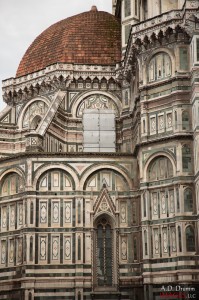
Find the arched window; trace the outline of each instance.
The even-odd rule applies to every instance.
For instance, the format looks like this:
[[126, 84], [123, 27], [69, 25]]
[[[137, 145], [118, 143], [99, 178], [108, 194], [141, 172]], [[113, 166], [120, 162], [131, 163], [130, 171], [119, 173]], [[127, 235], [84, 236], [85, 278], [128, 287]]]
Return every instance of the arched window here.
[[[23, 246], [21, 247], [25, 247], [23, 248], [27, 249], [27, 239], [26, 235], [24, 235], [23, 242]], [[26, 251], [23, 251], [23, 260], [25, 263], [27, 259], [26, 254], [27, 254]]]
[[185, 130], [189, 130], [190, 129], [189, 120], [189, 115], [188, 111], [183, 111], [182, 114], [182, 129]]
[[30, 291], [28, 295], [28, 300], [32, 300], [32, 295]]
[[33, 261], [33, 238], [31, 235], [30, 240], [30, 246], [29, 259], [31, 261]]
[[133, 202], [132, 207], [132, 214], [133, 224], [136, 224], [137, 222], [137, 211], [136, 202]]
[[177, 121], [178, 121], [177, 115], [177, 111], [175, 111], [175, 129], [177, 129], [177, 125], [178, 125]]
[[165, 78], [167, 78], [171, 76], [171, 60], [168, 54], [163, 52], [155, 55], [151, 60], [149, 64], [149, 72], [148, 79], [149, 77], [149, 82], [152, 82], [157, 80], [161, 80]]
[[134, 254], [134, 261], [138, 260], [137, 259], [137, 238], [134, 238], [133, 244]]
[[125, 0], [124, 3], [124, 16], [127, 17], [131, 15], [131, 0]]
[[191, 172], [192, 170], [192, 156], [191, 149], [190, 145], [183, 145], [182, 150], [182, 164], [183, 172]]
[[30, 207], [30, 224], [33, 224], [34, 208], [33, 202], [31, 202]]
[[18, 174], [14, 173], [11, 173], [4, 178], [6, 179], [3, 179], [3, 183], [1, 183], [1, 195], [3, 196], [12, 195], [17, 193], [23, 189], [24, 189], [24, 184], [22, 179]]
[[78, 205], [78, 224], [82, 223], [81, 222], [81, 204], [79, 200]]
[[159, 157], [152, 161], [152, 162], [149, 167], [148, 174], [149, 180], [152, 181], [156, 180], [160, 180], [173, 177], [173, 167], [171, 161], [166, 157], [161, 156], [163, 157]]
[[146, 217], [146, 210], [147, 206], [146, 201], [147, 201], [146, 198], [146, 193], [144, 193], [143, 196], [143, 217]]
[[138, 14], [138, 0], [135, 0], [135, 16], [139, 15]]
[[125, 91], [125, 106], [128, 106], [129, 102], [129, 98], [128, 91]]
[[70, 191], [74, 189], [74, 185], [71, 178], [69, 176], [65, 171], [58, 169], [52, 169], [54, 170], [47, 171], [43, 174], [41, 176], [37, 183], [37, 189], [41, 191], [49, 191], [47, 190], [54, 191]]
[[178, 238], [179, 248], [179, 252], [182, 252], [182, 243], [181, 230], [180, 226], [178, 226]]
[[46, 137], [46, 150], [48, 153], [49, 149], [49, 144], [48, 137]]
[[104, 218], [103, 218], [98, 222], [97, 229], [97, 273], [98, 285], [101, 286], [111, 286], [112, 284], [112, 253], [113, 235], [111, 227], [108, 221]]
[[81, 238], [79, 235], [78, 240], [78, 260], [81, 260]]
[[143, 133], [146, 133], [146, 122], [147, 121], [143, 120]]
[[193, 210], [193, 201], [192, 190], [188, 188], [188, 190], [187, 188], [184, 192], [184, 211], [187, 212], [192, 212]]
[[53, 151], [53, 141], [51, 139], [51, 149], [50, 149], [52, 153]]
[[144, 251], [145, 255], [148, 255], [148, 248], [147, 237], [147, 233], [145, 229], [144, 234]]
[[148, 17], [148, 5], [147, 1], [149, 0], [143, 0], [143, 20], [146, 20]]
[[81, 292], [78, 292], [78, 300], [81, 300]]
[[195, 239], [194, 230], [192, 226], [187, 226], [185, 233], [186, 237], [186, 251], [189, 252], [194, 252], [195, 250]]

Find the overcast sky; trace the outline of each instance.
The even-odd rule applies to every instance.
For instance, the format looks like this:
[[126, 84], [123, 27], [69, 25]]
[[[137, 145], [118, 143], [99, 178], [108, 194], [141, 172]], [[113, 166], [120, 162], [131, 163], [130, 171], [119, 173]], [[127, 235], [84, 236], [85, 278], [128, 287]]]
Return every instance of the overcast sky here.
[[54, 23], [60, 20], [79, 13], [90, 10], [92, 5], [96, 5], [99, 11], [100, 10], [111, 12], [112, 0], [0, 0], [0, 111], [5, 105], [2, 99], [2, 95], [1, 84], [2, 80], [10, 78], [15, 76], [17, 68], [22, 57], [29, 46], [38, 35], [44, 30]]

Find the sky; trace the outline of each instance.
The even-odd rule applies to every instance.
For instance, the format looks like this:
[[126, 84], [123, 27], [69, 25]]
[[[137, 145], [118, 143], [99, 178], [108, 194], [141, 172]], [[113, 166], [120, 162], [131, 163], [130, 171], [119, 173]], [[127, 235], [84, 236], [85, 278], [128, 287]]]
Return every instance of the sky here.
[[112, 6], [112, 0], [0, 0], [0, 111], [6, 106], [2, 99], [2, 80], [10, 78], [15, 76], [17, 68], [22, 57], [29, 46], [40, 33], [51, 25], [60, 20], [79, 13], [90, 10], [92, 5], [96, 5], [99, 11], [100, 10], [111, 12]]

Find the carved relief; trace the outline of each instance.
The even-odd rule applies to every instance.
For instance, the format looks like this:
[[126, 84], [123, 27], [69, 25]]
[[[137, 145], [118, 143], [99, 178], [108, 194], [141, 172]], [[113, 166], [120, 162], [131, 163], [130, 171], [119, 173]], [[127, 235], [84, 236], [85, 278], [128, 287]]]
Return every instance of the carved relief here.
[[72, 259], [71, 250], [72, 244], [71, 246], [72, 242], [72, 237], [70, 236], [65, 236], [64, 239], [64, 260], [70, 260]]
[[60, 220], [59, 213], [59, 202], [53, 202], [52, 205], [52, 222], [55, 223], [59, 223], [59, 218]]
[[156, 131], [156, 118], [154, 117], [150, 119], [150, 130], [151, 134], [154, 134]]
[[121, 259], [123, 260], [127, 260], [127, 237], [125, 236], [126, 237], [122, 237], [121, 240]]
[[7, 207], [3, 207], [2, 210], [2, 228], [5, 229], [7, 228]]
[[162, 115], [158, 117], [158, 124], [159, 122], [158, 126], [159, 124], [159, 130], [164, 130], [164, 115]]
[[15, 205], [11, 205], [10, 208], [10, 227], [14, 227], [15, 225]]
[[158, 204], [157, 193], [152, 193], [152, 197], [153, 209], [153, 213], [154, 215], [158, 215]]
[[47, 202], [40, 202], [40, 223], [47, 223]]
[[171, 230], [171, 238], [172, 248], [172, 252], [176, 252], [177, 248], [176, 241], [176, 231], [175, 227], [172, 227]]
[[118, 115], [118, 110], [115, 104], [112, 100], [107, 97], [103, 95], [97, 95], [99, 94], [90, 96], [82, 101], [78, 108], [77, 115], [79, 117], [81, 117], [84, 109], [106, 109], [115, 110], [117, 117]]
[[71, 217], [72, 206], [72, 202], [64, 202], [64, 221], [65, 223], [70, 224], [72, 220]]
[[[38, 116], [41, 118], [37, 121], [40, 121], [42, 119], [47, 111], [48, 108], [44, 101], [36, 101], [38, 102], [33, 102], [27, 109], [24, 116], [23, 123], [23, 128], [30, 128], [34, 125], [33, 122], [35, 117]], [[33, 128], [34, 130], [36, 125], [37, 127], [37, 124], [35, 124], [34, 128]]]
[[174, 190], [170, 190], [169, 192], [169, 196], [170, 208], [170, 213], [174, 213], [175, 212], [175, 208], [174, 195]]
[[58, 260], [59, 258], [59, 238], [58, 236], [54, 237], [56, 236], [52, 236], [52, 246], [51, 244], [52, 250], [52, 260]]
[[9, 263], [14, 263], [14, 239], [10, 239], [12, 240], [9, 240]]
[[39, 239], [40, 251], [39, 256], [40, 260], [46, 260], [47, 258], [47, 237], [40, 237]]
[[172, 128], [173, 124], [172, 115], [172, 113], [168, 113], [167, 116], [167, 128]]
[[168, 242], [167, 229], [165, 228], [164, 227], [162, 233], [163, 231], [163, 252], [166, 253], [168, 252]]
[[18, 225], [23, 225], [23, 203], [20, 203], [18, 206]]
[[121, 211], [120, 218], [121, 223], [126, 223], [127, 219], [125, 218], [127, 217], [126, 214], [127, 214], [126, 209], [126, 203], [125, 202], [121, 202], [120, 211]]
[[159, 236], [158, 229], [154, 229], [154, 246], [155, 254], [159, 254]]
[[162, 214], [166, 214], [166, 196], [164, 191], [162, 194], [161, 192], [161, 200], [162, 210]]
[[6, 241], [5, 240], [1, 240], [1, 264], [5, 264], [6, 262]]
[[17, 261], [18, 263], [22, 263], [22, 255], [23, 251], [22, 253], [23, 245], [23, 239], [22, 238], [18, 238], [17, 241]]

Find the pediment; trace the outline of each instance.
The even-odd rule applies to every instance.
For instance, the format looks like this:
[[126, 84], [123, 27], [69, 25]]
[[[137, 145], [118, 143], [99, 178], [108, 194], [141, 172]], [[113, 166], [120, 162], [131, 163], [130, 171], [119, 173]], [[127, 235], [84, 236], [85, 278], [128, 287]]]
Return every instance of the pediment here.
[[95, 216], [103, 213], [108, 213], [114, 215], [116, 210], [115, 204], [114, 204], [112, 199], [109, 193], [107, 188], [105, 187], [103, 187], [98, 198], [97, 199], [94, 206], [94, 214]]

